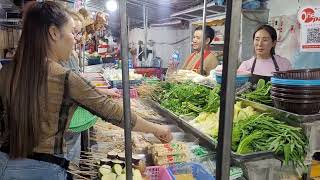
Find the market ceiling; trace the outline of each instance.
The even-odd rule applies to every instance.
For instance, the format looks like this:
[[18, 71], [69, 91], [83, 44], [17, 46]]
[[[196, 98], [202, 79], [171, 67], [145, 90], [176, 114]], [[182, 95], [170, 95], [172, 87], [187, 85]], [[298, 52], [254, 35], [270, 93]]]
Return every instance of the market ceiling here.
[[[188, 20], [202, 17], [202, 8], [203, 0], [128, 0], [127, 8], [128, 10], [128, 15], [130, 23], [130, 28], [143, 27], [143, 5], [147, 6], [148, 16], [148, 25], [166, 23], [166, 22], [179, 19], [180, 20]], [[109, 26], [114, 35], [117, 31], [119, 34], [120, 24], [120, 20], [119, 11], [112, 12], [108, 12], [106, 8], [106, 0], [85, 0], [85, 7], [90, 11], [100, 11], [105, 12], [109, 14]], [[6, 12], [17, 11], [18, 10], [16, 4], [23, 1], [21, 0], [1, 0], [0, 5], [0, 18], [3, 18], [6, 14], [2, 13], [4, 9]], [[210, 6], [210, 4], [214, 4], [213, 0], [207, 0], [208, 6], [207, 15], [211, 15], [216, 13], [220, 13], [225, 11], [225, 6]], [[61, 1], [70, 3], [71, 7], [74, 0], [53, 0], [56, 1]], [[199, 10], [195, 11], [188, 11], [195, 8]], [[25, 3], [27, 1], [33, 1], [31, 0], [24, 0]]]
[[[148, 12], [148, 21], [151, 23], [161, 20], [170, 18], [170, 15], [176, 12], [190, 8], [203, 3], [203, 0], [128, 0], [127, 9], [128, 7], [128, 17], [130, 18], [130, 22], [132, 26], [143, 26], [143, 5], [146, 5]], [[106, 0], [86, 0], [86, 6], [88, 10], [98, 11], [102, 11], [107, 12], [105, 5]], [[119, 23], [119, 10], [114, 12], [108, 12], [110, 15], [110, 21], [115, 23]]]
[[[178, 19], [183, 21], [184, 20], [192, 19], [202, 17], [202, 8], [203, 0], [129, 0], [127, 5], [130, 28], [143, 27], [143, 5], [147, 6], [148, 16], [148, 25], [155, 24], [159, 24]], [[109, 25], [114, 35], [115, 32], [119, 32], [120, 22], [119, 11], [112, 12], [108, 12], [105, 5], [107, 0], [86, 0], [85, 4], [86, 8], [90, 11], [101, 11], [109, 13]], [[225, 6], [209, 6], [207, 11], [208, 15], [213, 14], [220, 13], [225, 11]], [[188, 13], [179, 13], [190, 9], [195, 8], [199, 8], [199, 6], [201, 10]], [[207, 0], [207, 4], [214, 4], [212, 0]]]

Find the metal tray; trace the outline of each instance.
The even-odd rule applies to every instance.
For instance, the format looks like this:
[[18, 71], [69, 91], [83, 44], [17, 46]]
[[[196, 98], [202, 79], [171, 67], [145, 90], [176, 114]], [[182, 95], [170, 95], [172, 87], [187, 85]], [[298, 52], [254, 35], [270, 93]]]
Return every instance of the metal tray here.
[[177, 132], [173, 133], [173, 140], [178, 141], [190, 143], [197, 143], [198, 139], [197, 141], [197, 138], [190, 134], [187, 134], [183, 132]]
[[180, 117], [179, 117], [172, 112], [172, 111], [162, 108], [159, 103], [156, 102], [151, 100], [143, 100], [147, 103], [157, 111], [158, 111], [159, 114], [167, 118], [177, 125], [180, 128], [186, 133], [189, 133], [198, 138], [199, 144], [207, 148], [211, 149], [216, 150], [216, 146], [217, 144], [214, 140], [202, 133], [200, 131], [193, 127]]
[[[215, 151], [216, 151], [217, 145], [217, 141], [204, 134], [189, 124], [184, 120], [179, 117], [172, 112], [168, 110], [161, 107], [160, 104], [154, 101], [148, 100], [148, 103], [157, 110], [158, 110], [161, 115], [166, 116], [171, 119], [175, 121], [179, 127], [188, 133], [192, 133], [195, 137], [199, 138], [199, 144], [203, 146], [211, 149]], [[237, 163], [241, 163], [251, 161], [255, 161], [259, 160], [266, 159], [274, 158], [274, 154], [270, 151], [265, 151], [267, 152], [258, 152], [247, 154], [241, 155], [234, 153], [236, 152], [231, 152], [231, 156], [234, 162]]]
[[167, 127], [171, 130], [172, 133], [183, 133], [183, 130], [178, 127], [178, 126], [171, 124], [169, 125], [164, 125]]
[[320, 121], [320, 114], [310, 115], [300, 115], [282, 110], [278, 109], [274, 107], [262, 104], [252, 101], [242, 98], [238, 97], [236, 99], [244, 102], [244, 105], [249, 105], [260, 111], [265, 112], [271, 113], [274, 117], [287, 123], [293, 126], [298, 126], [303, 127], [303, 123], [311, 123], [315, 121]]
[[269, 151], [264, 151], [256, 152], [248, 154], [242, 154], [244, 155], [236, 154], [236, 153], [232, 151], [231, 153], [231, 157], [237, 162], [241, 163], [251, 161], [255, 161], [267, 159], [275, 158], [275, 156], [273, 152]]

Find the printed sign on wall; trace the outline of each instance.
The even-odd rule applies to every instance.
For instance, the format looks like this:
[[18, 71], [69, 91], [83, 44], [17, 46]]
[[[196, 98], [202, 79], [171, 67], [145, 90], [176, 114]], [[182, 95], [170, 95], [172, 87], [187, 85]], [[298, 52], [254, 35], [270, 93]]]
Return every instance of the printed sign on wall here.
[[300, 47], [301, 51], [306, 52], [320, 52], [320, 7], [303, 7], [305, 8], [301, 8], [298, 14], [298, 19], [301, 25], [300, 38]]

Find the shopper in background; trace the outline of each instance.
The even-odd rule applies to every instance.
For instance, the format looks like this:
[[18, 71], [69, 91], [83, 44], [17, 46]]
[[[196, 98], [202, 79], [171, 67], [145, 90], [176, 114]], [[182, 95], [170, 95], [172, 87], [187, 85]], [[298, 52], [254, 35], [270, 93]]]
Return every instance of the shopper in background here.
[[[74, 22], [75, 26], [73, 33], [77, 43], [80, 41], [82, 34], [83, 21], [84, 21], [83, 17], [79, 14], [76, 13], [72, 11], [68, 11]], [[60, 64], [65, 67], [70, 69], [79, 74], [81, 71], [81, 69], [79, 63], [79, 56], [74, 48], [72, 51], [71, 57], [66, 61], [60, 61]], [[75, 49], [75, 46], [74, 47]]]
[[[69, 168], [70, 169], [77, 169], [79, 165], [80, 160], [81, 148], [81, 132], [73, 132], [71, 129], [67, 128], [65, 133], [64, 134], [64, 139], [66, 143], [66, 151], [64, 157], [68, 160], [70, 161]], [[69, 14], [72, 18], [74, 22], [75, 27], [74, 30], [74, 35], [76, 42], [76, 44], [80, 42], [82, 38], [82, 34], [83, 20], [84, 20], [81, 14], [78, 14], [72, 11], [68, 11]], [[76, 73], [80, 75], [81, 69], [79, 65], [79, 60], [77, 52], [73, 48], [71, 56], [68, 61], [60, 61], [59, 63], [64, 67], [71, 70]], [[76, 109], [75, 112], [71, 118], [71, 121], [75, 121], [79, 124], [87, 122], [85, 121], [87, 120], [76, 114], [81, 113], [90, 114], [88, 115], [93, 116], [90, 112], [83, 109], [75, 104], [74, 105], [73, 109]]]
[[270, 81], [273, 72], [278, 71], [285, 71], [291, 69], [291, 65], [289, 60], [281, 56], [275, 55], [275, 48], [277, 41], [277, 35], [276, 31], [272, 26], [266, 25], [262, 25], [254, 32], [253, 36], [255, 56], [250, 59], [243, 62], [240, 66], [238, 70], [251, 72], [251, 77], [249, 81], [253, 84], [255, 84], [260, 80], [258, 79], [263, 79], [267, 81]]
[[[191, 70], [200, 73], [201, 67], [201, 56], [202, 36], [202, 26], [198, 26], [195, 30], [192, 42], [193, 53], [187, 57], [182, 66], [181, 69], [187, 70]], [[210, 50], [210, 45], [215, 36], [215, 32], [209, 25], [205, 26], [205, 36], [204, 63], [204, 67], [203, 67], [205, 75], [209, 75], [211, 70], [215, 68], [218, 64], [218, 62], [217, 58]], [[168, 71], [172, 71], [173, 66], [174, 65], [169, 63], [169, 67]]]
[[[111, 99], [95, 90], [91, 85], [77, 74], [62, 67], [58, 62], [62, 60], [66, 60], [70, 57], [75, 40], [73, 35], [74, 23], [72, 19], [61, 6], [54, 2], [47, 1], [43, 2], [33, 2], [29, 4], [24, 12], [22, 33], [16, 53], [12, 62], [5, 65], [0, 72], [0, 104], [2, 104], [0, 124], [0, 140], [1, 144], [0, 161], [0, 179], [57, 180], [67, 178], [68, 161], [62, 157], [65, 150], [63, 138], [64, 133], [70, 122], [69, 114], [73, 113], [72, 105], [76, 103], [82, 107], [118, 126], [123, 126], [124, 122], [122, 107]], [[152, 133], [164, 142], [168, 142], [173, 138], [169, 129], [146, 121], [132, 113], [131, 117], [133, 130]]]

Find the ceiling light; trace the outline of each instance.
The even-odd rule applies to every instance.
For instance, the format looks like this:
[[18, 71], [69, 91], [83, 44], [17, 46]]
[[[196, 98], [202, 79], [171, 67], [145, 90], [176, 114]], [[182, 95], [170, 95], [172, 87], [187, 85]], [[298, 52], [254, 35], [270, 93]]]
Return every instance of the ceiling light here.
[[117, 2], [114, 0], [108, 0], [106, 4], [106, 7], [108, 11], [113, 12], [117, 10], [118, 6]]

